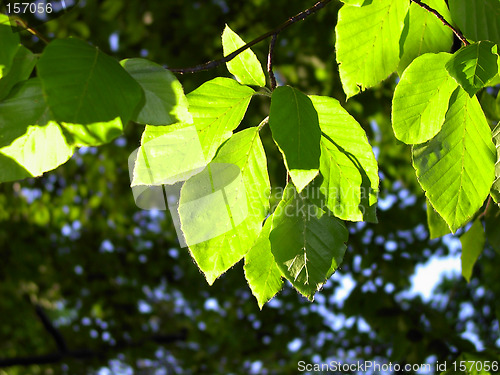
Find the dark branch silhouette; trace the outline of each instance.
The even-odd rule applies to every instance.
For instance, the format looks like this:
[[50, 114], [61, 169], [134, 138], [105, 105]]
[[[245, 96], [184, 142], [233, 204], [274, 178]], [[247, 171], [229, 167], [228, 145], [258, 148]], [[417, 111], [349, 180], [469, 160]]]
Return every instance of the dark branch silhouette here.
[[272, 37], [269, 48], [268, 58], [268, 62], [267, 66], [269, 78], [270, 78], [271, 90], [275, 89], [277, 85], [276, 79], [273, 70], [273, 63], [274, 49], [277, 37], [277, 34], [274, 34]]
[[19, 366], [40, 365], [57, 363], [66, 359], [72, 359], [83, 360], [93, 358], [105, 357], [106, 352], [119, 350], [126, 348], [137, 346], [142, 346], [145, 342], [150, 341], [160, 344], [166, 344], [186, 340], [187, 336], [187, 331], [181, 331], [177, 333], [169, 334], [157, 334], [145, 337], [137, 341], [121, 341], [113, 345], [101, 347], [97, 350], [69, 350], [63, 337], [59, 330], [55, 327], [48, 317], [43, 309], [40, 305], [36, 305], [35, 310], [45, 329], [50, 333], [57, 345], [59, 351], [43, 355], [15, 357], [13, 358], [0, 358], [0, 368], [4, 368], [14, 366]]
[[305, 18], [321, 9], [331, 2], [331, 0], [321, 0], [311, 7], [290, 18], [279, 26], [272, 30], [260, 36], [228, 55], [220, 59], [211, 61], [189, 68], [166, 68], [173, 72], [182, 74], [187, 73], [193, 73], [212, 69], [233, 59], [241, 53], [262, 41], [274, 35], [276, 35], [291, 25]]

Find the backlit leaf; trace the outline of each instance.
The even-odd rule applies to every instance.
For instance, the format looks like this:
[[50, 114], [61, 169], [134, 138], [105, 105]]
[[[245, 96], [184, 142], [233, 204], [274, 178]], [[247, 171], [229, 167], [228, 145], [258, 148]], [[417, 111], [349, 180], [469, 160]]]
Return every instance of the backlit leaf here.
[[[399, 64], [398, 71], [401, 74], [412, 61], [417, 57], [426, 53], [433, 52], [431, 53], [445, 52], [449, 51], [453, 43], [453, 32], [448, 28], [433, 14], [412, 2], [406, 19], [400, 42], [401, 46], [401, 59]], [[447, 21], [451, 20], [451, 16], [444, 0], [426, 0], [425, 3], [438, 11]]]
[[[208, 182], [203, 172], [190, 178], [182, 187], [179, 205], [179, 212], [182, 230], [192, 255], [203, 272], [209, 284], [241, 259], [250, 249], [260, 233], [263, 221], [269, 210], [269, 199], [270, 185], [267, 169], [267, 162], [257, 128], [253, 127], [236, 133], [220, 148], [215, 159], [207, 166]], [[217, 174], [218, 167], [221, 173]]]
[[405, 0], [373, 0], [369, 5], [358, 7], [345, 4], [340, 10], [336, 30], [336, 52], [342, 84], [348, 99], [368, 87], [372, 87], [389, 76], [398, 67], [400, 51], [399, 42], [405, 19], [410, 2]]
[[422, 143], [432, 138], [439, 132], [444, 121], [448, 106], [449, 99], [458, 85], [445, 69], [445, 65], [452, 55], [445, 53], [439, 54], [426, 54], [415, 59], [412, 63], [404, 72], [396, 88], [393, 99], [392, 114], [392, 120], [393, 128], [396, 138], [408, 144], [417, 144]]
[[[242, 84], [260, 86], [265, 86], [266, 82], [265, 76], [260, 63], [256, 56], [251, 49], [247, 49], [228, 62], [226, 64], [229, 71]], [[226, 56], [245, 45], [245, 43], [227, 24], [222, 35], [222, 41], [224, 56]]]
[[365, 132], [356, 120], [345, 111], [337, 100], [328, 97], [316, 96], [310, 97], [318, 114], [320, 127], [322, 132], [321, 145], [320, 171], [323, 178], [321, 185], [321, 191], [325, 195], [327, 207], [338, 217], [344, 220], [377, 222], [376, 213], [376, 206], [379, 180], [377, 162]]
[[245, 262], [244, 269], [246, 278], [254, 296], [255, 296], [261, 309], [265, 303], [271, 299], [277, 293], [281, 290], [283, 282], [281, 272], [277, 265], [271, 250], [271, 244], [269, 238], [270, 232], [272, 228], [272, 216], [267, 218], [258, 238], [252, 247], [245, 256]]
[[219, 77], [205, 83], [187, 95], [189, 106], [189, 110], [193, 118], [193, 123], [198, 131], [201, 143], [206, 160], [209, 161], [213, 158], [219, 146], [232, 135], [232, 131], [237, 128], [243, 118], [255, 90], [247, 86], [241, 85], [232, 79], [224, 78]]
[[59, 125], [50, 119], [48, 110], [43, 97], [41, 85], [38, 79], [32, 79], [21, 83], [15, 87], [11, 95], [0, 103], [0, 182], [17, 180], [23, 178], [40, 176], [45, 172], [53, 169], [67, 161], [73, 153], [73, 148], [67, 142]]
[[432, 206], [446, 222], [450, 228], [454, 232], [468, 221], [482, 205], [488, 194], [494, 177], [495, 150], [491, 137], [491, 131], [476, 97], [470, 97], [462, 88], [457, 88], [450, 99], [450, 104], [444, 123], [440, 132], [428, 142], [413, 147], [413, 162], [419, 182]]

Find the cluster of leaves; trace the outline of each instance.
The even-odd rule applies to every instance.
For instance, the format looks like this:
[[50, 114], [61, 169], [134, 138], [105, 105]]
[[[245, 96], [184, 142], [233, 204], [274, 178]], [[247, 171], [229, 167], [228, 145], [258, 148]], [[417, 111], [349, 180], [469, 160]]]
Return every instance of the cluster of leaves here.
[[[2, 17], [0, 27], [0, 38], [4, 41], [0, 63], [1, 181], [11, 181], [40, 175], [66, 162], [78, 147], [102, 145], [121, 135], [128, 121], [146, 125], [132, 176], [132, 187], [163, 185], [168, 176], [183, 174], [196, 163], [197, 152], [172, 153], [167, 149], [142, 159], [150, 142], [176, 140], [191, 150], [192, 133], [183, 130], [195, 127], [205, 171], [188, 178], [182, 186], [178, 203], [182, 231], [191, 253], [209, 284], [244, 257], [246, 279], [261, 306], [281, 289], [283, 276], [302, 294], [311, 299], [340, 264], [345, 252], [348, 233], [342, 220], [377, 222], [375, 211], [379, 182], [377, 162], [363, 128], [334, 98], [307, 95], [290, 86], [281, 86], [272, 91], [265, 88], [266, 80], [260, 62], [249, 48], [226, 64], [234, 79], [219, 77], [205, 83], [185, 96], [181, 85], [169, 71], [149, 60], [134, 58], [119, 62], [79, 39], [57, 39], [48, 44], [38, 57], [20, 44], [19, 34], [12, 32], [7, 17]], [[468, 278], [484, 241], [481, 208], [490, 193], [498, 202], [500, 173], [495, 167], [499, 128], [491, 134], [490, 123], [476, 96], [481, 89], [499, 84], [497, 44], [500, 40], [497, 23], [500, 6], [496, 0], [467, 2], [434, 0], [428, 3], [443, 16], [458, 26], [472, 43], [449, 55], [454, 35], [435, 16], [414, 2], [373, 0], [369, 1], [347, 1], [339, 12], [335, 46], [343, 88], [348, 98], [379, 83], [396, 70], [401, 77], [393, 98], [392, 119], [394, 133], [399, 140], [412, 146], [413, 162], [419, 182], [428, 199], [428, 217], [431, 233], [436, 236], [455, 231], [475, 219], [475, 223], [462, 238], [464, 245], [464, 275]], [[193, 221], [196, 211], [180, 209], [206, 195], [204, 180], [212, 181], [208, 194], [222, 189], [214, 183], [213, 171], [219, 163], [238, 166], [243, 193], [233, 197], [233, 202]], [[258, 132], [268, 123], [290, 178], [273, 208], [270, 202], [271, 191], [266, 157]], [[235, 133], [254, 95], [270, 96], [269, 116], [259, 125]], [[199, 241], [212, 222], [227, 216], [226, 209], [230, 211], [231, 227], [206, 241]], [[227, 26], [221, 38], [225, 56], [244, 45], [244, 41]], [[492, 17], [483, 29], [469, 26], [484, 22], [473, 17], [484, 12]], [[233, 213], [242, 211], [246, 213], [237, 223]], [[490, 98], [490, 107], [498, 109], [498, 101]], [[31, 78], [36, 65], [36, 77]]]

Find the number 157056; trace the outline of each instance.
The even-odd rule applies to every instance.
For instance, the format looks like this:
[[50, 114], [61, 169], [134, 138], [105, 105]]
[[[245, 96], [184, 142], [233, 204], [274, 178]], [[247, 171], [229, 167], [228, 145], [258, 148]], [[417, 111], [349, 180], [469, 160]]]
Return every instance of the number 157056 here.
[[52, 13], [53, 9], [51, 3], [29, 3], [27, 2], [19, 3], [13, 2], [15, 3], [7, 3], [6, 5], [7, 13], [12, 14], [41, 14]]

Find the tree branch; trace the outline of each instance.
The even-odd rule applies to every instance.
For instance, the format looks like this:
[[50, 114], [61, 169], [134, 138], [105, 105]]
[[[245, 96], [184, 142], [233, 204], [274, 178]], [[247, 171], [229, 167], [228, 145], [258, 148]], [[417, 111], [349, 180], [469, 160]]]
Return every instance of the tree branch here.
[[268, 63], [267, 66], [269, 78], [270, 78], [271, 90], [275, 89], [277, 85], [275, 76], [273, 70], [273, 61], [274, 49], [277, 37], [278, 34], [274, 34], [272, 37], [269, 47], [268, 59]]
[[172, 72], [181, 74], [188, 73], [192, 73], [209, 70], [232, 60], [238, 55], [258, 43], [274, 35], [276, 35], [291, 25], [305, 18], [321, 9], [331, 2], [331, 0], [320, 0], [313, 6], [288, 19], [288, 20], [272, 30], [260, 36], [228, 55], [220, 59], [211, 61], [189, 68], [166, 68]]
[[453, 32], [460, 40], [462, 42], [464, 46], [466, 46], [470, 44], [462, 33], [448, 22], [446, 20], [438, 11], [432, 8], [426, 4], [421, 2], [420, 0], [411, 0], [411, 1], [429, 12], [433, 14], [446, 26], [450, 28]]
[[53, 324], [50, 320], [41, 306], [37, 304], [35, 306], [35, 310], [37, 315], [41, 321], [45, 329], [50, 333], [54, 340], [56, 344], [60, 354], [67, 353], [68, 350], [67, 345], [62, 335], [59, 331]]
[[156, 334], [145, 337], [135, 342], [121, 341], [113, 345], [105, 346], [97, 350], [69, 350], [65, 340], [61, 333], [52, 323], [41, 306], [37, 304], [35, 308], [36, 313], [45, 328], [51, 335], [54, 339], [57, 345], [58, 351], [42, 355], [8, 358], [0, 358], [0, 368], [4, 368], [14, 366], [24, 366], [50, 364], [57, 363], [65, 359], [75, 359], [82, 360], [92, 358], [104, 357], [106, 352], [112, 350], [117, 350], [137, 346], [143, 346], [148, 340], [161, 345], [178, 341], [182, 341], [186, 340], [188, 332], [186, 330], [182, 330], [176, 333], [168, 334]]
[[68, 350], [65, 352], [55, 352], [44, 355], [20, 357], [8, 358], [0, 359], [0, 368], [4, 368], [14, 366], [24, 366], [35, 365], [52, 364], [60, 362], [66, 359], [70, 359], [85, 360], [85, 359], [105, 357], [107, 352], [120, 350], [131, 347], [138, 346], [143, 346], [145, 342], [150, 341], [160, 345], [181, 341], [185, 341], [187, 337], [187, 331], [179, 331], [181, 332], [170, 334], [158, 334], [150, 336], [136, 342], [120, 342], [112, 346], [111, 345], [103, 347], [98, 350]]

